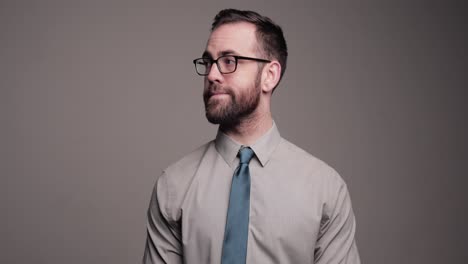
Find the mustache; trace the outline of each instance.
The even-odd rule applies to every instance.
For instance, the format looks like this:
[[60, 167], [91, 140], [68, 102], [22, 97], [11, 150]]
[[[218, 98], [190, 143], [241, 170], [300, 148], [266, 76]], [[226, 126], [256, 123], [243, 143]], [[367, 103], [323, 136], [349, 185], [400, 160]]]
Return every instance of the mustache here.
[[216, 94], [228, 94], [232, 96], [234, 95], [230, 88], [224, 88], [218, 85], [210, 85], [204, 92], [204, 98], [207, 99], [212, 96]]

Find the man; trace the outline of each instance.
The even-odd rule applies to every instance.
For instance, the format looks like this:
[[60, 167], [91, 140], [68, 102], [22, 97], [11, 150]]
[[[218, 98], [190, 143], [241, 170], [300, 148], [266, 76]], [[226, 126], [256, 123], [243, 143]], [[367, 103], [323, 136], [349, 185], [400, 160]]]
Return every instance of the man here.
[[204, 100], [207, 120], [220, 126], [216, 138], [167, 168], [156, 182], [148, 213], [148, 234], [143, 263], [194, 263], [198, 264], [215, 263], [279, 263], [283, 264], [314, 263], [360, 263], [355, 240], [355, 221], [347, 188], [341, 177], [327, 165], [281, 137], [271, 115], [270, 107], [272, 92], [278, 84], [286, 68], [287, 49], [281, 28], [269, 19], [254, 12], [229, 9], [220, 11], [214, 20], [206, 48], [201, 58], [194, 60], [197, 73], [204, 77]]

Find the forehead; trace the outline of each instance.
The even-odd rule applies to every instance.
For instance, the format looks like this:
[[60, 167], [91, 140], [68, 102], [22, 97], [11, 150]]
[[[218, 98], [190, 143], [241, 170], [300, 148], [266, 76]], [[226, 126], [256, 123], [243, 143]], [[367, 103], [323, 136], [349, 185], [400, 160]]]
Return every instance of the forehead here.
[[235, 22], [237, 23], [232, 23], [221, 25], [210, 34], [205, 52], [214, 57], [220, 56], [226, 53], [234, 53], [245, 56], [254, 55], [257, 49], [256, 28], [253, 24], [245, 22]]

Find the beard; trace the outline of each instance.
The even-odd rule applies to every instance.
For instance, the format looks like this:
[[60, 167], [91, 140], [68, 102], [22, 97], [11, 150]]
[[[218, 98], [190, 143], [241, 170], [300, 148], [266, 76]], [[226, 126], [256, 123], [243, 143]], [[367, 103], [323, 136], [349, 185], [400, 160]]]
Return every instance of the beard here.
[[[213, 124], [218, 124], [225, 127], [232, 127], [238, 125], [244, 119], [252, 114], [257, 108], [259, 104], [261, 92], [260, 81], [260, 75], [258, 73], [253, 87], [243, 92], [236, 95], [230, 87], [221, 87], [217, 85], [211, 85], [204, 93], [205, 113], [208, 121]], [[214, 92], [221, 92], [225, 93], [228, 98], [214, 99], [210, 99]]]

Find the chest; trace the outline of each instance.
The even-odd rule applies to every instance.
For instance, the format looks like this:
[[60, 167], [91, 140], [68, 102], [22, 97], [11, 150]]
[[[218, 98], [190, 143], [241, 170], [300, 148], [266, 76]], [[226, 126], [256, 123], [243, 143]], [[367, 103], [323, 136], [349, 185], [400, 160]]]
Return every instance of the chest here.
[[[263, 168], [255, 166], [250, 166], [251, 184], [249, 216], [249, 246], [250, 252], [256, 252], [259, 247], [273, 252], [292, 249], [312, 252], [316, 241], [322, 215], [322, 202], [319, 197], [313, 183], [308, 180], [306, 175], [289, 175], [287, 171], [276, 168]], [[233, 171], [218, 168], [207, 171], [199, 171], [184, 200], [182, 211], [182, 236], [185, 244], [190, 245], [196, 242], [199, 249], [208, 250], [207, 255], [219, 255], [223, 240]]]

